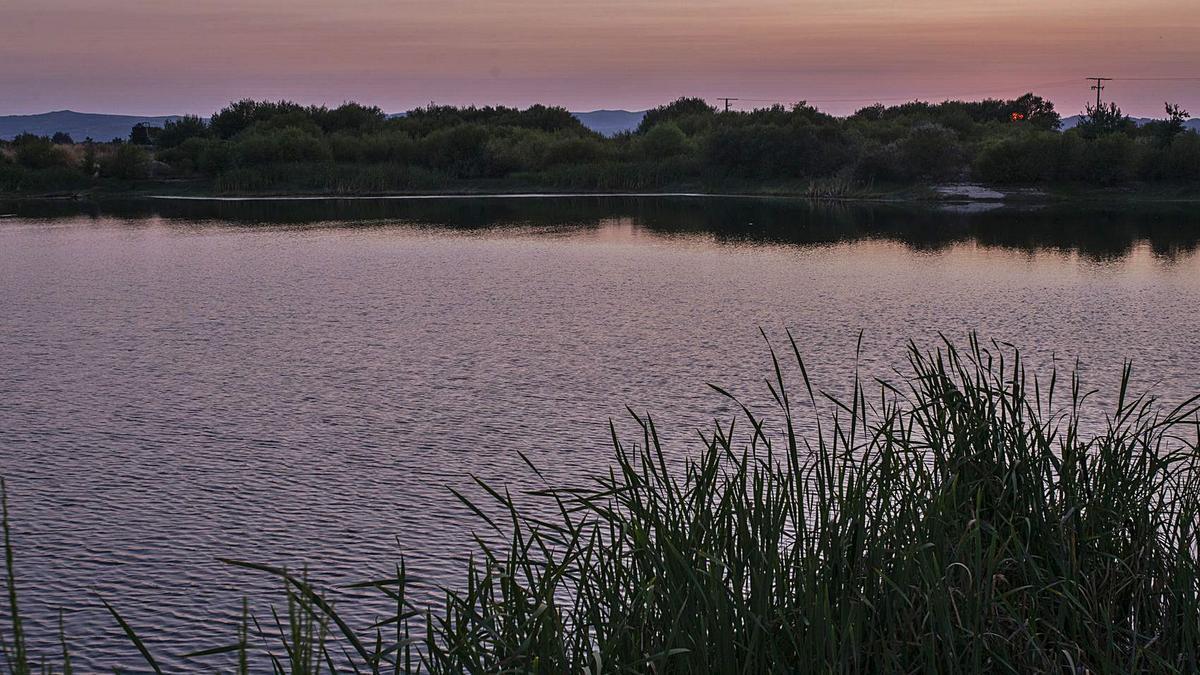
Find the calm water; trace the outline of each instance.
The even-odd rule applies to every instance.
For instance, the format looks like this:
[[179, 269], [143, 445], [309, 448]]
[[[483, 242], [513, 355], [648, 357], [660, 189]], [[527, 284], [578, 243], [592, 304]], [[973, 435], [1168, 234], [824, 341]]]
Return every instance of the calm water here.
[[1021, 345], [1039, 365], [1080, 363], [1089, 385], [1111, 388], [1124, 357], [1135, 359], [1137, 383], [1174, 402], [1200, 390], [1195, 361], [1200, 352], [1200, 214], [1177, 209], [1138, 214], [1059, 210], [969, 214], [893, 209], [821, 209], [790, 202], [758, 200], [572, 199], [122, 204], [90, 209], [68, 206], [0, 205], [0, 269], [0, 470], [9, 484], [20, 587], [39, 648], [50, 654], [60, 607], [83, 670], [140, 665], [96, 600], [97, 593], [114, 602], [172, 669], [199, 668], [171, 656], [232, 641], [233, 629], [212, 626], [237, 614], [242, 594], [274, 590], [267, 580], [221, 566], [217, 555], [301, 567], [321, 582], [340, 583], [386, 575], [402, 553], [414, 574], [453, 585], [474, 521], [447, 488], [469, 489], [471, 473], [516, 490], [537, 485], [516, 452], [529, 454], [556, 481], [580, 481], [608, 466], [607, 419], [631, 432], [623, 405], [654, 412], [676, 457], [694, 447], [695, 429], [731, 412], [704, 384], [714, 381], [759, 402], [769, 361], [758, 327], [779, 342], [790, 327], [821, 384], [836, 391], [853, 374], [857, 333], [864, 332], [860, 369], [881, 376], [902, 364], [907, 339], [932, 347], [939, 331], [958, 339], [971, 332]]

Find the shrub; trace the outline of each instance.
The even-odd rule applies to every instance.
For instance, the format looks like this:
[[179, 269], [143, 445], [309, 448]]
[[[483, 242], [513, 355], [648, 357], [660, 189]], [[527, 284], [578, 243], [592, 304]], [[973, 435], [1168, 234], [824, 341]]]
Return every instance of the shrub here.
[[237, 164], [252, 165], [285, 162], [310, 161], [324, 161], [333, 158], [329, 148], [316, 136], [294, 127], [279, 129], [258, 131], [246, 135], [239, 139], [234, 146]]
[[705, 149], [705, 161], [711, 166], [733, 175], [751, 178], [774, 179], [802, 178], [831, 174], [841, 162], [849, 160], [844, 138], [835, 131], [823, 130], [806, 124], [786, 127], [758, 124], [738, 127], [717, 127], [708, 138]]
[[234, 144], [228, 141], [217, 139], [205, 140], [199, 147], [196, 162], [196, 167], [200, 172], [210, 175], [215, 175], [234, 166], [236, 159], [236, 152]]
[[902, 180], [906, 174], [900, 153], [895, 142], [886, 144], [875, 141], [871, 141], [864, 144], [861, 148], [853, 170], [854, 176], [860, 180], [869, 181], [881, 180], [886, 181], [893, 181]]
[[1134, 177], [1137, 165], [1137, 151], [1136, 142], [1125, 134], [1107, 133], [1078, 144], [1075, 155], [1069, 163], [1072, 178], [1087, 183], [1102, 186], [1111, 186], [1129, 181]]
[[161, 148], [173, 148], [181, 145], [190, 139], [199, 138], [204, 138], [210, 135], [210, 131], [206, 122], [197, 116], [189, 115], [176, 120], [167, 120], [155, 139], [156, 145]]
[[974, 165], [975, 175], [983, 181], [1000, 184], [1049, 182], [1056, 179], [1060, 162], [1061, 143], [1059, 135], [1053, 132], [1036, 132], [1011, 136], [985, 144], [978, 153]]
[[56, 146], [50, 139], [30, 134], [21, 134], [14, 139], [13, 144], [15, 151], [16, 162], [22, 166], [31, 169], [45, 169], [55, 167], [66, 167], [69, 163], [69, 157], [63, 148]]
[[1176, 181], [1200, 181], [1200, 133], [1192, 132], [1183, 132], [1174, 136], [1170, 144], [1163, 154], [1161, 167], [1158, 172], [1158, 176], [1167, 180]]
[[322, 108], [316, 108], [310, 109], [309, 114], [325, 133], [350, 132], [361, 133], [379, 128], [386, 118], [382, 110], [374, 106], [366, 106], [353, 102], [347, 102], [336, 108], [329, 110]]
[[256, 123], [268, 121], [274, 118], [287, 114], [295, 116], [297, 114], [304, 119], [310, 119], [307, 110], [298, 104], [287, 101], [272, 102], [244, 99], [235, 102], [213, 115], [210, 125], [213, 132], [220, 138], [229, 139], [243, 132]]
[[657, 107], [646, 112], [637, 129], [638, 134], [644, 133], [664, 122], [673, 122], [687, 133], [695, 134], [711, 125], [717, 114], [715, 109], [702, 99], [698, 98], [681, 98], [666, 105]]
[[904, 172], [907, 177], [939, 180], [955, 178], [961, 171], [966, 156], [956, 134], [951, 130], [936, 124], [924, 124], [914, 127], [898, 147]]
[[379, 162], [408, 163], [414, 158], [415, 145], [411, 137], [406, 132], [388, 130], [362, 136], [363, 144], [363, 156], [366, 161]]
[[651, 159], [672, 157], [684, 153], [688, 148], [688, 139], [682, 130], [675, 124], [671, 122], [664, 122], [654, 126], [639, 139], [639, 145], [642, 156]]
[[148, 175], [150, 158], [149, 153], [140, 146], [131, 143], [120, 145], [102, 169], [105, 174], [120, 179], [129, 180], [143, 178]]
[[546, 145], [543, 157], [543, 166], [550, 166], [564, 164], [586, 164], [596, 161], [601, 158], [604, 152], [604, 147], [599, 139], [590, 137], [568, 137], [555, 137]]
[[339, 162], [359, 162], [365, 159], [365, 144], [361, 136], [344, 132], [331, 134], [327, 139], [332, 158]]
[[457, 177], [462, 178], [476, 177], [484, 175], [487, 164], [485, 146], [490, 134], [485, 127], [477, 124], [463, 124], [434, 131], [418, 142], [418, 155], [423, 163], [432, 168], [444, 170]]
[[550, 134], [528, 129], [513, 129], [509, 133], [497, 134], [487, 141], [484, 150], [488, 163], [487, 174], [492, 175], [506, 175], [513, 173], [534, 171], [544, 167], [552, 138]]

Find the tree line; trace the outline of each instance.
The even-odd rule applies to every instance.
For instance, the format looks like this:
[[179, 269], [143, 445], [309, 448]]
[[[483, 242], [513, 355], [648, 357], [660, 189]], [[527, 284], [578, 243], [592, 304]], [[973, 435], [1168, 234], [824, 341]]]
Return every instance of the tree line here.
[[971, 180], [994, 184], [1115, 186], [1138, 183], [1194, 184], [1200, 180], [1200, 135], [1186, 128], [1187, 111], [1168, 103], [1162, 119], [1138, 126], [1114, 104], [1087, 108], [1079, 124], [1065, 132], [1052, 102], [1030, 93], [1017, 98], [867, 106], [846, 117], [834, 117], [804, 103], [742, 111], [720, 112], [702, 99], [684, 98], [648, 111], [636, 130], [608, 138], [592, 132], [564, 108], [536, 105], [528, 108], [428, 106], [390, 117], [379, 108], [350, 102], [333, 108], [282, 101], [240, 100], [205, 119], [191, 115], [157, 128], [138, 124], [124, 142], [75, 142], [63, 133], [47, 138], [25, 134], [0, 146], [0, 191], [28, 191], [55, 185], [78, 189], [104, 181], [124, 183], [152, 178], [188, 180], [217, 192], [378, 192], [488, 187], [529, 187], [602, 190], [640, 190], [686, 187], [702, 189], [802, 191], [815, 185], [829, 192]]

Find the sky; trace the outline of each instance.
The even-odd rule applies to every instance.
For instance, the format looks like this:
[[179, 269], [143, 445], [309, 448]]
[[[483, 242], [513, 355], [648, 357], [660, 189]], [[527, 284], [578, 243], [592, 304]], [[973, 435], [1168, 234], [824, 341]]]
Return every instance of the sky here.
[[1179, 102], [1200, 116], [1200, 0], [434, 0], [0, 0], [0, 114], [27, 114], [61, 109], [128, 114], [210, 114], [232, 99], [254, 97], [333, 105], [349, 100], [375, 104], [391, 112], [428, 104], [555, 104], [577, 111], [605, 108], [643, 109], [683, 96], [742, 98], [735, 106], [750, 107], [806, 100], [829, 113], [844, 114], [875, 101], [1015, 96], [1031, 90], [1051, 98], [1064, 115], [1078, 113], [1094, 95], [1084, 77], [1114, 76], [1104, 93], [1130, 114], [1161, 117], [1163, 101]]

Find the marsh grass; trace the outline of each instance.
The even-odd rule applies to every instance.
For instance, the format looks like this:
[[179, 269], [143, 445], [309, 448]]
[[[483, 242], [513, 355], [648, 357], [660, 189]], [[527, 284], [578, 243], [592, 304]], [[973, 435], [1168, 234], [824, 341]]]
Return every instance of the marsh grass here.
[[[932, 353], [909, 347], [909, 371], [895, 384], [854, 382], [852, 395], [843, 400], [815, 392], [794, 341], [766, 384], [776, 407], [768, 420], [739, 403], [739, 418], [714, 425], [691, 458], [669, 461], [652, 419], [636, 416], [642, 435], [630, 444], [613, 431], [614, 465], [588, 487], [549, 486], [518, 498], [480, 478], [478, 497], [455, 494], [478, 517], [477, 555], [439, 605], [418, 607], [406, 593], [412, 583], [401, 564], [392, 577], [354, 585], [383, 594], [396, 609], [373, 625], [352, 627], [320, 589], [278, 567], [226, 561], [283, 583], [288, 614], [265, 627], [247, 610], [235, 642], [190, 656], [198, 660], [236, 653], [238, 672], [620, 673], [939, 672], [1177, 673], [1200, 670], [1200, 585], [1196, 532], [1200, 519], [1197, 398], [1172, 408], [1129, 392], [1130, 368], [1124, 370], [1114, 409], [1089, 431], [1080, 423], [1091, 404], [1077, 377], [1029, 378], [1016, 350], [972, 339], [963, 351], [947, 341]], [[5, 523], [10, 619], [3, 646], [11, 673], [30, 673], [19, 616], [6, 511]], [[151, 665], [155, 662], [130, 628], [129, 637]]]

